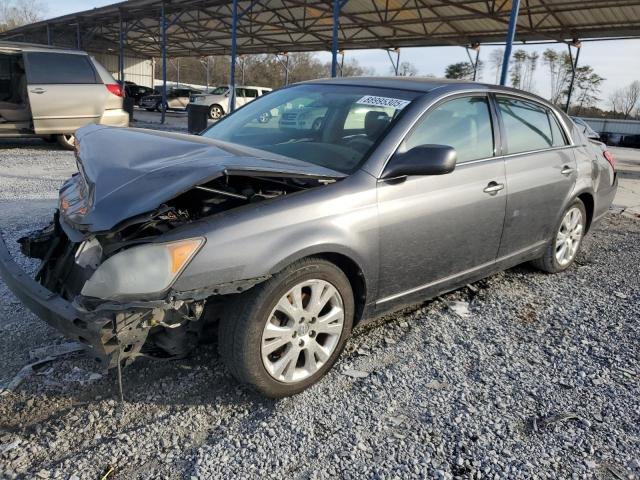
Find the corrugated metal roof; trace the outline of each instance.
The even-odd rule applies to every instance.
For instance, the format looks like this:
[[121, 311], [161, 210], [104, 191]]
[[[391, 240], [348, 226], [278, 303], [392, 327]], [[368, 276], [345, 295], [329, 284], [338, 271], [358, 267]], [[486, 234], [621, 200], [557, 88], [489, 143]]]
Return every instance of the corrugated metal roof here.
[[[505, 41], [512, 0], [349, 0], [342, 9], [340, 20], [340, 49], [383, 48], [414, 46], [461, 45]], [[152, 57], [160, 52], [160, 16], [162, 0], [131, 0], [25, 26], [2, 34], [0, 38], [41, 43], [47, 43], [49, 35], [54, 45], [75, 46], [79, 30], [82, 48], [97, 51], [113, 51], [118, 45], [121, 18], [125, 34], [127, 50]], [[329, 50], [331, 45], [333, 1], [329, 0], [241, 0], [239, 4], [239, 12], [247, 11], [238, 22], [238, 53], [274, 53], [288, 51], [306, 51]], [[640, 0], [523, 0], [521, 4], [516, 41], [565, 41], [575, 39], [640, 37]], [[165, 0], [168, 23], [168, 54], [173, 56], [230, 54], [232, 3], [227, 0]]]

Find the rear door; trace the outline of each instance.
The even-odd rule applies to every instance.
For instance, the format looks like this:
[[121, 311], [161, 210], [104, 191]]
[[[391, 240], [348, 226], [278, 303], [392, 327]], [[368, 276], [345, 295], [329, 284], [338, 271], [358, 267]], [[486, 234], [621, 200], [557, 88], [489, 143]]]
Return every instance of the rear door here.
[[507, 205], [504, 230], [499, 255], [503, 257], [546, 242], [551, 236], [556, 223], [567, 200], [573, 189], [577, 177], [575, 156], [572, 147], [555, 114], [546, 106], [530, 100], [508, 95], [495, 95], [501, 125], [507, 182]]
[[244, 91], [245, 103], [248, 103], [253, 100], [259, 96], [259, 92], [258, 89], [252, 88], [244, 88]]
[[84, 54], [41, 52], [30, 52], [25, 54], [25, 64], [28, 86], [28, 94], [32, 113], [35, 132], [41, 134], [73, 133], [80, 127], [89, 123], [97, 123], [103, 113], [108, 93], [88, 56]]
[[247, 99], [245, 91], [245, 88], [236, 88], [236, 93], [235, 104], [236, 108], [241, 106], [247, 103]]

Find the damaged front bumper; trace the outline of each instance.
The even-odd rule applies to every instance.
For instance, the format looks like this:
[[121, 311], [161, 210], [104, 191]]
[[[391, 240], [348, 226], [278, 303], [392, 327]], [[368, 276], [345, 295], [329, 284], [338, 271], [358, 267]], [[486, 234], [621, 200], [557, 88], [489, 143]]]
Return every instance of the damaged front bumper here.
[[0, 274], [9, 288], [23, 304], [43, 320], [67, 336], [84, 344], [90, 354], [106, 368], [117, 367], [118, 358], [125, 366], [138, 356], [153, 323], [155, 310], [151, 308], [119, 306], [111, 310], [103, 309], [96, 311], [84, 311], [59, 295], [45, 288], [21, 269], [15, 262], [5, 243], [0, 231]]

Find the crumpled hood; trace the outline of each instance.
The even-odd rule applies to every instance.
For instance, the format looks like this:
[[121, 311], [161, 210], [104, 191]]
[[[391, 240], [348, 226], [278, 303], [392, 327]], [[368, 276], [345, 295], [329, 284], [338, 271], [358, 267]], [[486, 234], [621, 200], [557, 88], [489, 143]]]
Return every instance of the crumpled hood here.
[[66, 181], [60, 191], [60, 209], [63, 219], [80, 230], [98, 232], [111, 229], [122, 221], [141, 214], [153, 211], [163, 203], [196, 186], [228, 174], [235, 174], [336, 179], [344, 177], [342, 173], [309, 163], [249, 148], [196, 136], [147, 130], [90, 125], [77, 130], [76, 137], [79, 147], [77, 153], [79, 173]]

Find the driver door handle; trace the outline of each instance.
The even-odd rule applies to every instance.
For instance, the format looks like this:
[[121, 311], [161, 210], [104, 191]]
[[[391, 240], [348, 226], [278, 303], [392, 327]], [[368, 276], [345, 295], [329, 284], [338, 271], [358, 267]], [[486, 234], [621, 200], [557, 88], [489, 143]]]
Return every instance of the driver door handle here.
[[565, 165], [561, 171], [561, 174], [567, 176], [573, 173], [574, 169], [570, 167]]
[[30, 90], [31, 93], [40, 94], [45, 93], [46, 91], [45, 89], [41, 88], [36, 88], [32, 90]]
[[505, 187], [504, 184], [501, 184], [494, 181], [491, 181], [482, 191], [491, 195], [495, 195]]

